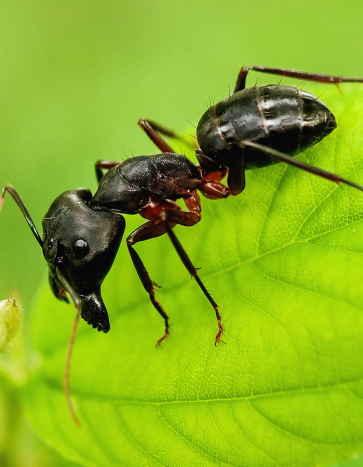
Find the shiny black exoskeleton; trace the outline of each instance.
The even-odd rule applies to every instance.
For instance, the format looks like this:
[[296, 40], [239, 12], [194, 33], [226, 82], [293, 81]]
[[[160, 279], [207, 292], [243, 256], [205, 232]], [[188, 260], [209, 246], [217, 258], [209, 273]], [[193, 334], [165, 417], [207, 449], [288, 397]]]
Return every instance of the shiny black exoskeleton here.
[[[233, 170], [234, 158], [231, 154], [236, 141], [242, 141], [249, 140], [275, 149], [291, 155], [295, 155], [321, 140], [336, 128], [335, 117], [319, 99], [308, 93], [293, 87], [278, 85], [269, 85], [244, 89], [233, 94], [207, 110], [199, 121], [197, 129], [197, 137], [202, 151], [220, 165], [224, 165]], [[264, 152], [250, 148], [245, 154], [245, 165], [246, 169], [263, 167], [276, 162]], [[237, 146], [239, 153], [241, 148]]]
[[[196, 151], [198, 159], [206, 174], [211, 172], [224, 174], [228, 172], [228, 187], [233, 195], [239, 194], [245, 187], [245, 170], [264, 167], [282, 161], [336, 182], [342, 181], [342, 179], [321, 169], [307, 165], [293, 157], [309, 147], [316, 144], [336, 128], [335, 118], [331, 111], [315, 96], [293, 87], [280, 85], [268, 85], [245, 88], [247, 74], [251, 70], [327, 83], [354, 82], [363, 82], [362, 78], [347, 78], [275, 68], [252, 66], [241, 69], [232, 95], [209, 108], [202, 116], [197, 127], [197, 138], [200, 149]], [[174, 132], [149, 120], [141, 119], [138, 123], [162, 151], [172, 151], [171, 147], [161, 138], [159, 134], [179, 138]], [[357, 187], [353, 182], [347, 182], [351, 185]]]
[[104, 211], [95, 211], [89, 205], [92, 195], [88, 189], [75, 189], [66, 192], [57, 197], [50, 207], [43, 219], [42, 225], [43, 229], [43, 254], [49, 267], [49, 282], [52, 290], [57, 298], [68, 301], [66, 294], [68, 292], [76, 305], [80, 310], [82, 318], [99, 331], [108, 332], [110, 327], [107, 311], [102, 299], [100, 287], [110, 268], [117, 253], [125, 228], [125, 219], [121, 216], [116, 216]]
[[151, 156], [143, 156], [133, 157], [120, 164], [115, 165], [103, 177], [99, 175], [100, 183], [96, 193], [90, 201], [90, 205], [93, 209], [130, 214], [136, 214], [141, 212], [149, 202], [150, 197], [156, 197], [173, 200], [189, 196], [192, 191], [200, 187], [203, 183], [200, 170], [186, 157], [176, 154], [159, 154]]
[[[211, 198], [228, 196], [228, 189], [221, 184], [204, 180], [202, 170], [183, 155], [164, 153], [151, 156], [141, 156], [130, 158], [122, 163], [99, 160], [96, 164], [96, 173], [100, 184], [94, 196], [89, 190], [82, 188], [66, 191], [56, 198], [43, 218], [43, 237], [40, 236], [26, 208], [15, 189], [10, 185], [4, 186], [0, 202], [0, 210], [6, 191], [13, 197], [22, 211], [32, 231], [41, 247], [49, 268], [49, 281], [52, 291], [58, 299], [68, 301], [68, 293], [83, 319], [99, 331], [108, 332], [110, 328], [108, 316], [101, 294], [101, 285], [111, 267], [120, 245], [125, 229], [125, 221], [121, 214], [139, 214], [149, 220], [127, 237], [128, 248], [138, 274], [155, 307], [165, 320], [165, 333], [158, 343], [167, 337], [169, 330], [168, 317], [155, 297], [154, 285], [134, 247], [136, 243], [168, 233], [179, 255], [189, 271], [193, 275], [216, 311], [219, 328], [216, 342], [219, 342], [222, 331], [218, 307], [201, 282], [194, 267], [172, 231], [176, 224], [191, 226], [199, 221], [201, 208], [196, 190], [201, 191]], [[189, 212], [183, 212], [175, 201], [184, 198]], [[102, 172], [104, 168], [110, 169], [104, 176]]]
[[[71, 353], [79, 316], [99, 331], [108, 332], [110, 328], [108, 314], [101, 295], [101, 285], [113, 263], [125, 230], [125, 220], [121, 214], [138, 214], [149, 220], [128, 236], [127, 245], [138, 275], [154, 306], [165, 321], [165, 333], [157, 342], [158, 346], [169, 334], [168, 316], [155, 298], [155, 286], [134, 247], [136, 243], [167, 233], [187, 270], [195, 279], [214, 309], [218, 324], [216, 343], [220, 342], [223, 329], [218, 307], [200, 279], [195, 268], [172, 230], [176, 224], [190, 226], [199, 223], [201, 208], [197, 190], [214, 199], [228, 197], [228, 189], [219, 183], [204, 179], [202, 170], [183, 155], [165, 153], [152, 156], [134, 157], [122, 163], [107, 161], [98, 161], [95, 169], [100, 184], [94, 196], [89, 190], [82, 188], [66, 191], [56, 198], [43, 218], [43, 233], [41, 237], [17, 191], [10, 185], [4, 186], [0, 199], [0, 211], [7, 191], [17, 203], [40, 246], [49, 268], [49, 283], [54, 294], [57, 298], [68, 302], [69, 294], [77, 310], [77, 317], [74, 325], [68, 353], [65, 377], [65, 386], [68, 405], [75, 422], [79, 423], [71, 401], [69, 383]], [[183, 212], [175, 200], [183, 198], [189, 211]], [[110, 169], [103, 177], [102, 169]]]

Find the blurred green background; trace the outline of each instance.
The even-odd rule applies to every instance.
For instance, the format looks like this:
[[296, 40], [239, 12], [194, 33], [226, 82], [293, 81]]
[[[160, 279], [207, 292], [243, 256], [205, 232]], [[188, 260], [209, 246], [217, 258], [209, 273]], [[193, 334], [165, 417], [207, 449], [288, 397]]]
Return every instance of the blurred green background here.
[[[42, 217], [55, 197], [67, 189], [83, 186], [95, 190], [94, 162], [101, 158], [121, 160], [127, 156], [158, 152], [135, 123], [141, 117], [148, 117], [177, 129], [192, 128], [187, 121], [196, 122], [206, 108], [207, 102], [220, 100], [228, 95], [228, 86], [232, 89], [240, 66], [256, 64], [351, 76], [363, 76], [362, 4], [353, 0], [305, 1], [301, 2], [256, 0], [232, 1], [199, 0], [175, 2], [163, 0], [127, 2], [123, 1], [65, 0], [61, 2], [13, 0], [1, 3], [0, 28], [0, 71], [1, 81], [0, 140], [0, 187], [10, 181], [20, 193], [40, 231]], [[14, 202], [7, 197], [0, 219], [0, 300], [14, 295], [23, 306], [25, 318], [33, 298], [46, 269], [39, 247]], [[250, 74], [249, 83], [278, 82], [279, 78]], [[42, 465], [63, 465], [62, 461], [45, 451]], [[19, 442], [28, 450], [30, 431], [12, 442], [19, 454]], [[41, 465], [39, 459], [34, 463], [29, 455], [24, 461], [12, 460], [12, 465]], [[140, 223], [139, 219], [127, 219], [127, 232]], [[119, 254], [129, 261], [124, 243]]]

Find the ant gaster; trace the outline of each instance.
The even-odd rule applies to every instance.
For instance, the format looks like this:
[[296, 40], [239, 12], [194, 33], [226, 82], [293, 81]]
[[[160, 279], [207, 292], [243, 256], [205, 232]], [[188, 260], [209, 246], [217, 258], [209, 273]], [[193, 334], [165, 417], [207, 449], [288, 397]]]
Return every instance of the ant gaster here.
[[[218, 306], [201, 281], [195, 268], [172, 229], [176, 225], [192, 226], [201, 220], [201, 207], [198, 192], [211, 199], [220, 199], [239, 194], [245, 187], [244, 169], [263, 166], [282, 161], [338, 183], [342, 182], [363, 191], [363, 187], [341, 177], [299, 161], [291, 157], [319, 141], [336, 127], [334, 116], [322, 102], [310, 94], [291, 87], [276, 85], [256, 87], [245, 89], [245, 79], [249, 69], [323, 82], [363, 82], [363, 79], [346, 78], [259, 67], [245, 67], [240, 72], [234, 94], [209, 109], [200, 120], [197, 130], [198, 141], [201, 149], [196, 151], [200, 166], [196, 166], [186, 157], [175, 153], [158, 133], [177, 138], [175, 133], [155, 123], [142, 119], [139, 123], [161, 150], [162, 154], [133, 157], [121, 163], [103, 160], [96, 162], [96, 170], [99, 186], [94, 196], [88, 189], [82, 188], [66, 191], [55, 199], [43, 219], [43, 239], [39, 234], [23, 202], [15, 189], [10, 185], [4, 186], [0, 200], [0, 211], [7, 191], [16, 201], [40, 246], [49, 267], [49, 280], [52, 291], [58, 299], [68, 301], [67, 293], [76, 307], [77, 312], [68, 352], [65, 379], [67, 401], [74, 420], [79, 423], [72, 405], [69, 386], [70, 359], [79, 315], [99, 331], [108, 332], [110, 328], [108, 315], [101, 296], [101, 285], [112, 265], [125, 230], [125, 221], [121, 214], [139, 214], [148, 220], [127, 237], [127, 246], [138, 275], [153, 305], [164, 319], [165, 331], [157, 346], [169, 335], [169, 318], [155, 297], [155, 286], [134, 246], [138, 243], [167, 233], [184, 265], [196, 281], [215, 311], [218, 327], [215, 343], [220, 342], [223, 331]], [[176, 199], [184, 199], [188, 211], [181, 211]], [[228, 172], [227, 187], [220, 183]], [[102, 169], [109, 169], [104, 176]]]

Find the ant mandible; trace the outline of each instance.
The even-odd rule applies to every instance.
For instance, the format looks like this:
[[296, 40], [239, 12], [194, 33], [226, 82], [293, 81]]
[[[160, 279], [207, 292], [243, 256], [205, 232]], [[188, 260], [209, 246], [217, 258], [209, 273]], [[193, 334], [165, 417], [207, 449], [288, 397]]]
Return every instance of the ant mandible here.
[[[161, 150], [162, 154], [133, 157], [121, 163], [103, 160], [96, 162], [96, 170], [99, 186], [94, 196], [88, 189], [82, 188], [66, 191], [56, 198], [43, 218], [43, 237], [38, 231], [17, 191], [9, 184], [4, 186], [0, 199], [0, 211], [6, 191], [13, 197], [42, 249], [49, 268], [49, 282], [54, 295], [59, 299], [68, 302], [67, 293], [76, 307], [77, 312], [67, 357], [65, 387], [68, 405], [74, 420], [78, 423], [70, 398], [69, 379], [71, 353], [79, 316], [99, 331], [108, 332], [110, 327], [107, 311], [101, 296], [101, 286], [114, 261], [125, 230], [125, 220], [121, 214], [139, 214], [148, 221], [129, 235], [126, 241], [134, 266], [153, 305], [164, 319], [166, 329], [157, 346], [169, 335], [169, 318], [155, 297], [155, 285], [134, 247], [136, 243], [167, 234], [184, 265], [196, 281], [215, 311], [218, 327], [215, 343], [220, 342], [223, 330], [218, 306], [205, 287], [192, 263], [172, 229], [176, 225], [193, 226], [201, 220], [201, 207], [198, 191], [210, 199], [220, 199], [239, 194], [245, 187], [244, 174], [246, 168], [267, 166], [275, 161], [282, 161], [338, 183], [342, 182], [363, 191], [363, 187], [341, 177], [297, 160], [290, 156], [318, 142], [336, 127], [334, 116], [321, 101], [309, 94], [287, 86], [275, 85], [245, 89], [245, 78], [250, 69], [324, 82], [363, 82], [363, 79], [346, 78], [259, 67], [246, 67], [241, 70], [234, 94], [209, 109], [198, 123], [197, 136], [201, 150], [197, 150], [198, 167], [183, 155], [176, 154], [158, 133], [177, 138], [175, 133], [155, 123], [142, 119], [139, 123]], [[178, 198], [184, 200], [188, 211], [182, 211], [177, 202]], [[228, 172], [227, 188], [220, 181]], [[102, 169], [108, 169], [104, 176]]]

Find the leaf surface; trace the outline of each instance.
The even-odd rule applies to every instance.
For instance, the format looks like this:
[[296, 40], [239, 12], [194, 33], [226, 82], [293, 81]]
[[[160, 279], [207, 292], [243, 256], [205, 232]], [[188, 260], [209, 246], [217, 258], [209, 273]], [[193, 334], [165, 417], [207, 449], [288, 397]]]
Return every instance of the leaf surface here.
[[[110, 314], [111, 330], [106, 336], [81, 322], [73, 354], [71, 377], [72, 396], [83, 427], [75, 426], [67, 409], [63, 389], [64, 366], [74, 309], [55, 300], [45, 285], [36, 302], [32, 316], [32, 342], [41, 357], [41, 364], [25, 389], [28, 411], [38, 432], [67, 457], [88, 466], [300, 466], [331, 465], [363, 451], [363, 254], [363, 193], [346, 186], [338, 185], [292, 167], [279, 164], [268, 168], [248, 172], [246, 189], [240, 196], [221, 201], [203, 200], [203, 220], [192, 229], [177, 227], [175, 231], [196, 267], [201, 267], [200, 276], [220, 306], [225, 330], [225, 345], [213, 346], [217, 328], [214, 312], [194, 281], [190, 279], [166, 236], [136, 246], [153, 280], [164, 287], [158, 291], [158, 298], [170, 316], [171, 334], [162, 349], [155, 349], [155, 343], [163, 333], [163, 321], [151, 305], [128, 256], [125, 241], [103, 288], [104, 299]], [[320, 143], [298, 157], [363, 185], [363, 93], [358, 86], [343, 86], [343, 98], [334, 87], [324, 94], [324, 100], [336, 115], [339, 128]], [[128, 216], [126, 234], [141, 224], [141, 219]]]

